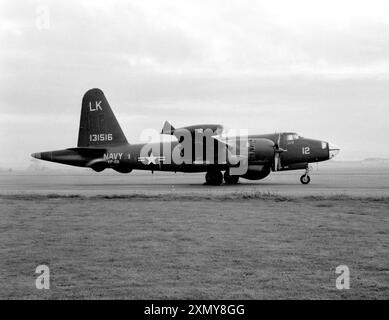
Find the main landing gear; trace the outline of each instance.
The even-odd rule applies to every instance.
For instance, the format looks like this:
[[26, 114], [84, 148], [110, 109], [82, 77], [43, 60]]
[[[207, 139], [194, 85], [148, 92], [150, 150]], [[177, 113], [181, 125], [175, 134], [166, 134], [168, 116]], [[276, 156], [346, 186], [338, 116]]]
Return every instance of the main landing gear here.
[[[207, 172], [205, 177], [207, 186], [208, 185], [220, 186], [223, 182], [223, 175], [221, 171], [217, 170], [213, 170]], [[239, 180], [239, 176], [232, 175], [231, 176], [227, 170], [224, 174], [224, 180], [226, 184], [237, 184]]]
[[224, 175], [224, 179], [225, 183], [230, 185], [235, 184], [237, 184], [239, 181], [239, 176], [235, 175], [230, 175], [228, 171], [225, 171]]
[[311, 170], [312, 169], [308, 166], [306, 169], [306, 170], [305, 174], [300, 177], [300, 180], [302, 184], [306, 185], [310, 183], [311, 179], [309, 175], [309, 173]]
[[207, 186], [208, 185], [211, 185], [218, 186], [222, 184], [223, 180], [223, 175], [221, 171], [216, 170], [212, 170], [207, 172], [205, 177]]

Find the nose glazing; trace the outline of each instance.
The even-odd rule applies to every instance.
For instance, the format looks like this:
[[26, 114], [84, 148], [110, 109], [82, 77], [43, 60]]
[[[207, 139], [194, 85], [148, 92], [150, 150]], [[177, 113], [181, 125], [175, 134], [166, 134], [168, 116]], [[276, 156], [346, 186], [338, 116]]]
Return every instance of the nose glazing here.
[[331, 159], [335, 157], [335, 156], [339, 154], [340, 150], [340, 149], [341, 148], [336, 145], [332, 143], [328, 143], [329, 151], [329, 158]]

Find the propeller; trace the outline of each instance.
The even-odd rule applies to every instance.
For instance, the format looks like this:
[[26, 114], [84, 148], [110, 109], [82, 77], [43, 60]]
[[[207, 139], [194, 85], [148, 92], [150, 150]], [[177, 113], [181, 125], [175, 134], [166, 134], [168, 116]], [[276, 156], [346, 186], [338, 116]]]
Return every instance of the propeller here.
[[274, 165], [274, 171], [279, 171], [281, 168], [281, 160], [280, 155], [281, 153], [286, 151], [286, 150], [281, 148], [280, 145], [281, 138], [281, 134], [279, 132], [277, 140], [274, 146], [274, 151], [275, 153], [274, 158], [274, 162], [273, 167]]

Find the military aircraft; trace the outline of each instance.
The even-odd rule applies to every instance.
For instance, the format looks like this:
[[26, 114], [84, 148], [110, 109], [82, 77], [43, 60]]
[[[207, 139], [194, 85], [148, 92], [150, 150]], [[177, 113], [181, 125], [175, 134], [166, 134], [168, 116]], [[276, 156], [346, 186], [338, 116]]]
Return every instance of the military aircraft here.
[[223, 126], [216, 124], [208, 124], [194, 125], [176, 129], [166, 121], [160, 134], [174, 136], [171, 141], [129, 144], [103, 92], [99, 89], [91, 89], [83, 96], [77, 147], [59, 150], [36, 153], [30, 155], [37, 159], [69, 165], [90, 168], [98, 172], [111, 168], [121, 173], [129, 173], [134, 169], [140, 170], [182, 172], [206, 172], [205, 179], [208, 185], [221, 185], [223, 181], [227, 184], [237, 184], [240, 178], [251, 180], [260, 180], [268, 176], [271, 172], [291, 170], [306, 170], [300, 179], [302, 184], [310, 184], [310, 178], [309, 173], [311, 169], [310, 163], [325, 161], [333, 158], [341, 150], [336, 145], [320, 140], [309, 139], [292, 132], [238, 136], [228, 137], [223, 135]]

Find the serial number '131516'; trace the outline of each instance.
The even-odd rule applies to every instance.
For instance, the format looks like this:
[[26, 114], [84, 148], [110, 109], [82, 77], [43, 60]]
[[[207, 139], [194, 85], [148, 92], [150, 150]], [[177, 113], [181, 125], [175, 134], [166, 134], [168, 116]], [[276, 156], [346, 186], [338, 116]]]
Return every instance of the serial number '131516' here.
[[112, 141], [113, 139], [113, 135], [111, 134], [90, 134], [90, 140], [91, 142], [106, 141]]

